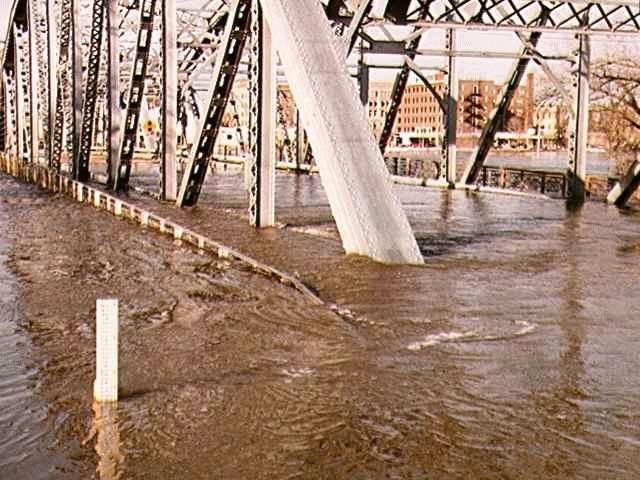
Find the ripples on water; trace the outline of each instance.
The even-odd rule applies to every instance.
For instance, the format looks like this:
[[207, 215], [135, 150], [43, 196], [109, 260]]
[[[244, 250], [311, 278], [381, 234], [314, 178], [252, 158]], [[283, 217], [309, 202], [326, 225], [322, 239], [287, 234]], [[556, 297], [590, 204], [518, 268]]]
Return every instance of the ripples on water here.
[[31, 188], [20, 185], [4, 176], [0, 176], [0, 393], [0, 479], [38, 479], [61, 478], [63, 474], [57, 467], [62, 463], [62, 459], [51, 445], [52, 439], [48, 422], [47, 405], [36, 393], [38, 385], [38, 369], [33, 353], [30, 339], [23, 330], [23, 317], [18, 297], [19, 281], [7, 268], [10, 233], [13, 229], [9, 217], [9, 210], [19, 205], [25, 207], [44, 202], [44, 197]]
[[[131, 478], [591, 478], [634, 479], [640, 477], [640, 343], [638, 282], [640, 275], [640, 215], [588, 203], [581, 212], [567, 212], [563, 203], [396, 186], [428, 262], [424, 267], [381, 266], [360, 258], [343, 257], [319, 178], [278, 175], [278, 214], [283, 228], [256, 232], [246, 226], [246, 195], [239, 175], [217, 175], [206, 185], [201, 207], [186, 213], [142, 199], [138, 200], [215, 238], [298, 275], [317, 289], [334, 308], [313, 307], [284, 287], [228, 265], [223, 266], [82, 207], [73, 207], [73, 219], [50, 211], [72, 233], [89, 228], [87, 251], [68, 244], [56, 246], [38, 261], [45, 265], [65, 256], [62, 268], [76, 267], [74, 281], [60, 275], [50, 294], [83, 282], [89, 298], [102, 283], [125, 299], [123, 361], [123, 397], [115, 416], [95, 411], [91, 417], [107, 420], [105, 434], [95, 429], [95, 445]], [[79, 299], [67, 307], [70, 332], [86, 321]], [[87, 418], [68, 406], [84, 427]], [[90, 352], [79, 352], [78, 363], [90, 358]], [[62, 235], [61, 229], [51, 229], [45, 235]]]

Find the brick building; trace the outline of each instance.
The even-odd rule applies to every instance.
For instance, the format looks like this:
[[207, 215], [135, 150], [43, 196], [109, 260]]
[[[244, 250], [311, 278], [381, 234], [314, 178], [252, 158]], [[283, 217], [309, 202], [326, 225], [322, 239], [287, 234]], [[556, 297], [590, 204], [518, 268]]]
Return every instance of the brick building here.
[[[436, 145], [443, 132], [443, 116], [437, 101], [421, 82], [407, 85], [394, 127], [394, 137], [399, 140], [407, 140], [414, 145], [425, 146]], [[502, 88], [502, 85], [483, 80], [459, 80], [459, 87], [457, 132], [461, 145], [472, 144], [474, 137], [478, 137], [483, 126], [491, 112]], [[525, 134], [534, 124], [534, 88], [533, 73], [527, 75], [525, 84], [518, 88], [509, 108], [509, 113], [498, 130]], [[370, 124], [374, 134], [378, 137], [383, 127], [385, 114], [389, 107], [392, 83], [388, 82], [373, 82], [370, 86], [368, 110]], [[430, 79], [435, 90], [442, 96], [445, 90], [445, 74], [439, 73]]]

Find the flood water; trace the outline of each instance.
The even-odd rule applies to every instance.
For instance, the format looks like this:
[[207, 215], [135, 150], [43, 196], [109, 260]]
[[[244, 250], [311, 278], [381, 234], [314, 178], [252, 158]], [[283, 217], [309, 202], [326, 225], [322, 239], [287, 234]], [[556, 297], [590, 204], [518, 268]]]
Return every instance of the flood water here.
[[[319, 176], [277, 175], [278, 228], [255, 232], [246, 225], [246, 196], [241, 175], [229, 170], [209, 177], [199, 208], [184, 212], [139, 196], [134, 200], [224, 243], [302, 278], [327, 304], [314, 306], [293, 291], [232, 264], [221, 264], [159, 237], [59, 197], [44, 205], [1, 206], [3, 227], [15, 232], [5, 245], [12, 253], [13, 289], [21, 301], [2, 321], [14, 325], [21, 317], [37, 318], [39, 327], [20, 334], [29, 338], [1, 346], [17, 353], [3, 364], [5, 378], [28, 377], [23, 371], [33, 355], [65, 368], [53, 375], [44, 367], [34, 370], [25, 405], [48, 404], [49, 415], [67, 427], [49, 428], [70, 461], [68, 475], [133, 478], [398, 478], [543, 478], [634, 479], [640, 477], [640, 254], [640, 214], [589, 202], [579, 211], [569, 211], [561, 201], [394, 186], [402, 201], [426, 260], [425, 267], [385, 266], [343, 255]], [[90, 404], [93, 300], [103, 292], [119, 297], [123, 305], [122, 401], [104, 422]], [[19, 461], [13, 452], [30, 447], [27, 440], [0, 433], [17, 441], [0, 451], [0, 474]], [[0, 195], [21, 194], [7, 187], [6, 177], [0, 184]], [[25, 421], [25, 409], [12, 410], [12, 421]], [[56, 347], [49, 338], [56, 327], [63, 333]], [[153, 186], [151, 179], [137, 178], [139, 185]], [[14, 257], [29, 248], [28, 261]], [[43, 469], [52, 461], [40, 456]], [[49, 282], [52, 269], [62, 272]], [[35, 444], [52, 445], [45, 437]]]
[[47, 404], [38, 394], [38, 360], [32, 348], [31, 341], [24, 328], [24, 319], [19, 301], [20, 280], [9, 269], [7, 263], [12, 234], [8, 212], [18, 205], [29, 206], [43, 200], [43, 196], [38, 194], [33, 188], [21, 185], [5, 177], [0, 177], [0, 359], [0, 453], [0, 478], [59, 478], [59, 466], [64, 463], [64, 458], [54, 447], [54, 442], [47, 419]]

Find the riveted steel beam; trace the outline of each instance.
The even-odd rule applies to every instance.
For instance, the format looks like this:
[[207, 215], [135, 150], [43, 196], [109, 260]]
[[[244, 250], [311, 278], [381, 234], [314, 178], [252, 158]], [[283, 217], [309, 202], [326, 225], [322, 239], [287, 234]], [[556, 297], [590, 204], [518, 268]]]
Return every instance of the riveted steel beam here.
[[631, 165], [619, 181], [607, 196], [607, 202], [615, 205], [619, 207], [624, 207], [629, 200], [636, 191], [640, 185], [640, 160], [635, 160]]
[[235, 0], [230, 7], [227, 23], [220, 45], [213, 72], [211, 85], [206, 103], [207, 109], [201, 121], [198, 134], [194, 142], [182, 180], [177, 202], [178, 206], [192, 206], [196, 204], [205, 178], [210, 158], [231, 92], [232, 86], [238, 67], [249, 28], [250, 14], [250, 0]]
[[26, 131], [28, 127], [26, 120], [26, 115], [28, 84], [28, 78], [27, 73], [28, 63], [25, 33], [23, 25], [13, 24], [13, 36], [15, 71], [15, 118], [14, 122], [16, 133], [17, 160], [22, 161], [28, 160], [27, 151], [27, 142]]
[[67, 122], [73, 124], [73, 118], [69, 115], [65, 115], [67, 108], [67, 96], [73, 94], [70, 91], [71, 80], [69, 74], [71, 67], [71, 49], [70, 49], [72, 25], [72, 0], [61, 0], [61, 16], [58, 55], [58, 62], [57, 74], [58, 78], [56, 96], [54, 125], [52, 137], [52, 152], [49, 160], [51, 168], [55, 171], [59, 171], [61, 167], [62, 155], [62, 150], [65, 133], [65, 116]]
[[30, 162], [36, 164], [39, 160], [39, 119], [40, 115], [39, 106], [39, 100], [46, 101], [42, 96], [39, 87], [39, 70], [44, 67], [43, 58], [38, 54], [42, 52], [39, 40], [39, 3], [35, 0], [30, 0], [27, 5], [28, 11], [28, 17], [27, 22], [28, 34], [27, 51], [29, 66], [28, 93], [29, 99], [29, 144]]
[[[396, 77], [391, 92], [389, 109], [385, 117], [378, 144], [381, 151], [384, 154], [392, 134], [395, 123], [402, 101], [411, 70], [408, 64], [405, 61]], [[411, 39], [406, 45], [406, 57], [413, 61], [416, 56], [416, 51], [420, 43], [422, 37], [423, 29], [419, 28], [414, 29]]]
[[83, 79], [82, 64], [82, 24], [80, 0], [71, 0], [71, 10], [72, 20], [71, 37], [69, 47], [71, 50], [71, 65], [72, 79], [71, 86], [72, 94], [70, 122], [68, 134], [67, 146], [71, 168], [72, 177], [77, 177], [78, 173], [78, 166], [75, 160], [79, 152], [82, 135], [83, 106], [82, 77]]
[[[576, 62], [573, 74], [574, 99], [573, 106], [575, 117], [569, 117], [569, 128], [568, 151], [569, 155], [567, 173], [568, 178], [567, 185], [567, 202], [575, 204], [579, 204], [584, 201], [586, 193], [586, 169], [589, 111], [589, 101], [590, 87], [589, 83], [590, 69], [590, 38], [585, 35], [578, 35], [578, 48], [576, 52]], [[589, 17], [585, 16], [585, 21]]]
[[56, 21], [55, 0], [46, 0], [46, 16], [47, 40], [46, 44], [47, 48], [46, 71], [47, 80], [48, 84], [47, 89], [48, 98], [47, 107], [47, 132], [46, 139], [47, 143], [46, 152], [47, 163], [51, 168], [54, 151], [54, 142], [55, 120], [57, 104], [58, 85], [57, 80], [58, 63], [57, 60], [57, 43], [56, 38], [57, 29]]
[[80, 146], [75, 161], [75, 179], [86, 183], [90, 176], [90, 169], [89, 165], [93, 138], [94, 117], [95, 117], [101, 54], [103, 40], [106, 0], [93, 0], [91, 32], [84, 95], [83, 111]]
[[140, 5], [139, 25], [137, 37], [135, 57], [130, 79], [129, 92], [122, 131], [119, 155], [115, 160], [116, 166], [116, 174], [113, 187], [115, 191], [127, 189], [128, 186], [138, 131], [141, 109], [144, 93], [146, 76], [152, 37], [156, 0], [141, 0]]
[[[504, 85], [496, 103], [482, 131], [478, 145], [474, 150], [467, 166], [461, 178], [461, 183], [472, 184], [476, 182], [482, 170], [482, 166], [493, 144], [498, 129], [507, 113], [510, 104], [525, 73], [531, 58], [526, 55], [530, 50], [532, 46], [535, 47], [541, 37], [541, 32], [537, 31], [531, 34], [528, 40], [528, 44], [523, 46], [520, 55], [521, 58], [514, 63], [511, 70], [507, 81]], [[549, 18], [546, 16], [542, 16], [540, 21], [544, 23]]]
[[170, 201], [175, 201], [177, 197], [177, 161], [176, 157], [177, 145], [177, 114], [178, 94], [176, 30], [176, 0], [162, 0], [162, 51], [163, 55], [162, 74], [161, 139], [160, 180], [160, 199]]
[[250, 48], [251, 58], [250, 81], [250, 124], [249, 189], [249, 217], [251, 225], [259, 228], [273, 226], [275, 222], [275, 167], [276, 163], [275, 142], [277, 90], [276, 85], [276, 59], [270, 27], [265, 20], [258, 0], [252, 0], [251, 9], [251, 35]]
[[444, 133], [441, 148], [440, 180], [451, 186], [455, 185], [456, 177], [457, 145], [456, 146], [457, 128], [458, 96], [459, 85], [457, 71], [457, 60], [454, 54], [456, 47], [456, 37], [457, 33], [453, 30], [449, 29], [446, 34], [446, 48], [449, 52], [448, 61], [446, 91], [444, 97], [445, 107], [443, 123], [444, 127]]
[[107, 95], [107, 129], [108, 133], [107, 138], [107, 187], [113, 188], [116, 176], [117, 160], [121, 146], [121, 121], [122, 115], [120, 103], [120, 53], [119, 48], [120, 44], [118, 24], [119, 23], [118, 6], [118, 0], [108, 0], [107, 5], [106, 19], [107, 31], [107, 49], [108, 51], [106, 89]]

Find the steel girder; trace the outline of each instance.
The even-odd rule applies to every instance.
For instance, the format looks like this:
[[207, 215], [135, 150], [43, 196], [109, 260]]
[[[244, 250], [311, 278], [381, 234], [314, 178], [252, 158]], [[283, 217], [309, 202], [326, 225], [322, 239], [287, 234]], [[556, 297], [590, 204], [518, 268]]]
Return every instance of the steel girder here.
[[88, 180], [90, 176], [89, 166], [93, 135], [99, 76], [106, 5], [106, 0], [93, 0], [91, 32], [84, 98], [80, 145], [75, 160], [74, 176], [78, 180], [84, 182]]
[[[58, 85], [56, 97], [56, 105], [51, 157], [48, 162], [54, 170], [59, 171], [61, 166], [62, 148], [63, 145], [66, 103], [68, 104], [66, 97], [69, 93], [69, 89], [70, 81], [69, 74], [71, 58], [70, 46], [72, 22], [71, 0], [62, 0], [61, 5], [61, 18], [59, 34], [59, 48], [58, 53], [59, 57], [57, 73], [51, 72], [49, 73], [58, 75]], [[71, 117], [67, 117], [67, 121], [71, 121]]]
[[106, 15], [107, 37], [107, 48], [108, 52], [107, 59], [107, 79], [106, 83], [107, 97], [107, 128], [108, 132], [107, 139], [107, 160], [106, 165], [107, 181], [106, 183], [108, 188], [113, 188], [114, 181], [116, 176], [117, 160], [120, 151], [121, 131], [121, 122], [122, 114], [120, 104], [120, 60], [118, 26], [118, 0], [108, 0]]
[[[579, 204], [584, 201], [586, 192], [586, 162], [589, 115], [590, 75], [590, 38], [585, 35], [578, 35], [578, 48], [576, 52], [576, 62], [573, 77], [574, 96], [573, 109], [575, 116], [571, 117], [569, 125], [567, 183], [567, 197], [570, 202]], [[585, 22], [589, 19], [585, 13]]]
[[29, 128], [27, 121], [27, 115], [29, 103], [28, 94], [28, 58], [26, 58], [27, 42], [25, 38], [26, 32], [23, 25], [13, 24], [13, 41], [15, 60], [15, 88], [16, 92], [15, 99], [16, 106], [15, 111], [15, 122], [17, 153], [17, 159], [20, 161], [28, 160], [27, 152], [28, 138], [27, 132]]
[[119, 156], [116, 160], [116, 175], [113, 186], [115, 191], [127, 189], [128, 185], [137, 136], [142, 102], [144, 94], [146, 76], [153, 29], [156, 0], [142, 0], [140, 4], [140, 20], [136, 46], [136, 53], [130, 82], [124, 126], [122, 132]]
[[[391, 92], [389, 109], [385, 117], [383, 128], [382, 128], [378, 144], [381, 151], [384, 154], [393, 131], [393, 129], [404, 94], [411, 70], [408, 64], [405, 62], [396, 77]], [[416, 52], [422, 37], [422, 33], [423, 29], [418, 28], [413, 31], [411, 40], [406, 45], [406, 55], [411, 61], [415, 60]], [[425, 7], [421, 7], [419, 11], [426, 15]]]
[[47, 160], [46, 164], [51, 168], [54, 155], [54, 137], [58, 92], [59, 91], [56, 72], [58, 71], [56, 58], [57, 44], [56, 39], [55, 0], [46, 0], [46, 12], [45, 19], [47, 31], [47, 52], [46, 69], [41, 69], [46, 72], [47, 80], [47, 129], [45, 137], [47, 143], [46, 148], [46, 156]]
[[160, 182], [159, 195], [161, 200], [175, 201], [177, 197], [177, 167], [176, 163], [177, 135], [177, 112], [178, 96], [176, 30], [176, 5], [175, 0], [162, 0], [162, 49], [164, 61], [162, 67], [162, 79], [161, 140]]
[[443, 117], [444, 134], [441, 148], [440, 181], [451, 186], [455, 185], [456, 177], [457, 145], [456, 143], [457, 133], [458, 93], [459, 87], [457, 71], [457, 60], [454, 54], [456, 47], [456, 31], [452, 29], [448, 29], [446, 35], [446, 48], [449, 52], [448, 61], [446, 90], [444, 95], [445, 109]]
[[28, 47], [29, 79], [28, 85], [30, 114], [29, 115], [30, 129], [29, 144], [30, 160], [33, 164], [39, 162], [39, 124], [40, 126], [39, 118], [45, 118], [44, 111], [46, 107], [46, 82], [42, 81], [41, 73], [44, 69], [44, 42], [42, 38], [41, 13], [41, 9], [40, 2], [33, 0], [29, 0], [28, 5], [28, 19], [27, 23], [28, 33]]
[[614, 187], [609, 194], [606, 201], [619, 207], [624, 207], [631, 197], [633, 195], [640, 185], [640, 161], [636, 159], [630, 166], [620, 180]]
[[[503, 88], [499, 96], [497, 104], [492, 111], [482, 131], [478, 145], [472, 154], [461, 180], [462, 183], [471, 184], [476, 182], [482, 169], [482, 166], [492, 146], [501, 121], [507, 113], [507, 111], [530, 61], [530, 57], [526, 55], [532, 48], [535, 48], [542, 34], [540, 31], [534, 31], [530, 36], [527, 42], [523, 47], [521, 52], [521, 58], [514, 63], [508, 79]], [[542, 14], [540, 20], [543, 24], [548, 17]]]
[[81, 140], [81, 129], [83, 118], [83, 94], [82, 90], [83, 68], [83, 59], [82, 50], [83, 44], [82, 31], [81, 0], [71, 0], [71, 37], [69, 46], [71, 59], [71, 103], [67, 104], [70, 108], [67, 118], [72, 120], [68, 122], [67, 141], [67, 148], [71, 170], [71, 176], [77, 177], [77, 165], [75, 161], [79, 151]]
[[[594, 2], [578, 1], [510, 0], [470, 0], [450, 1], [438, 0], [434, 1], [418, 0], [420, 5], [402, 21], [395, 23], [424, 27], [439, 26], [449, 28], [504, 30], [534, 32], [557, 32], [561, 31], [591, 34], [604, 34], [611, 35], [640, 33], [640, 4], [635, 0], [603, 0]], [[583, 19], [586, 12], [591, 12], [590, 20], [584, 24]], [[426, 15], [420, 19], [422, 7], [426, 8]], [[546, 22], [541, 21], [544, 15], [549, 15]]]
[[251, 60], [250, 77], [250, 136], [249, 177], [249, 219], [251, 225], [259, 228], [273, 226], [275, 222], [275, 132], [277, 103], [276, 84], [276, 70], [275, 53], [272, 43], [271, 32], [265, 20], [258, 0], [251, 0], [250, 47]]
[[250, 14], [250, 0], [235, 0], [230, 8], [229, 15], [215, 64], [212, 79], [212, 83], [206, 104], [207, 109], [190, 153], [189, 160], [184, 173], [177, 201], [178, 206], [192, 206], [196, 204], [205, 178], [210, 158], [230, 95], [236, 72], [238, 67], [249, 28]]

